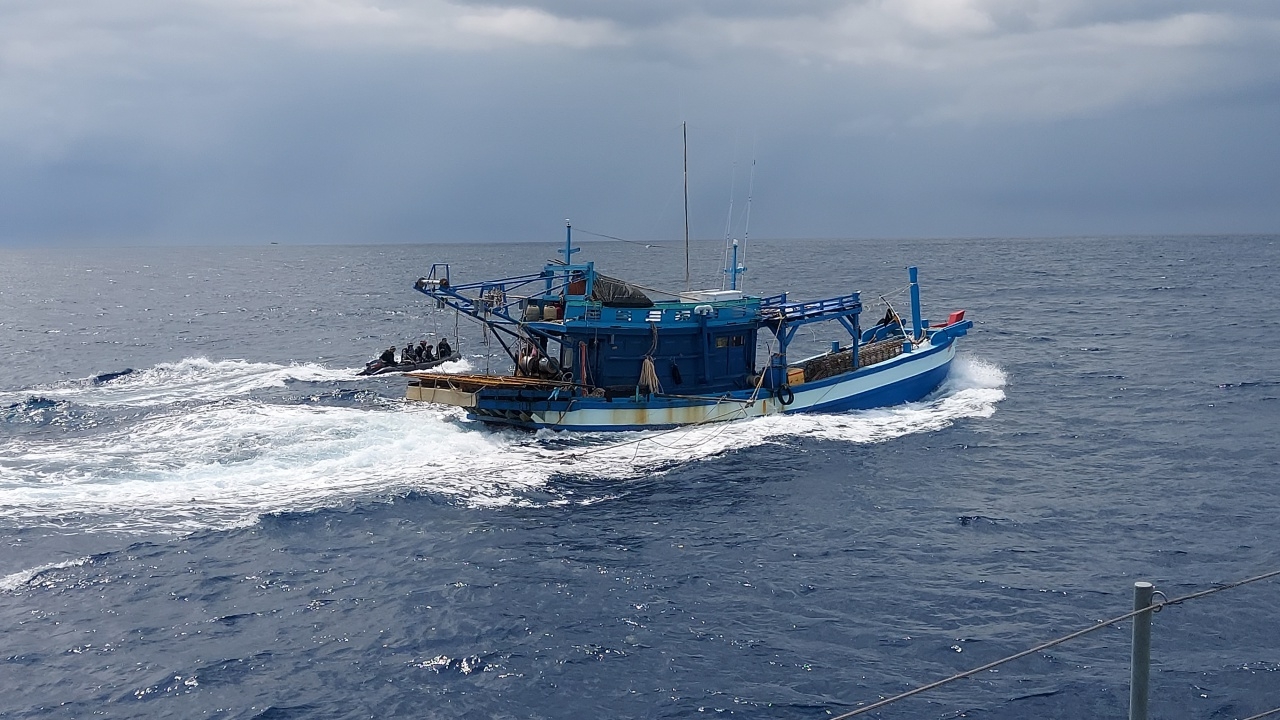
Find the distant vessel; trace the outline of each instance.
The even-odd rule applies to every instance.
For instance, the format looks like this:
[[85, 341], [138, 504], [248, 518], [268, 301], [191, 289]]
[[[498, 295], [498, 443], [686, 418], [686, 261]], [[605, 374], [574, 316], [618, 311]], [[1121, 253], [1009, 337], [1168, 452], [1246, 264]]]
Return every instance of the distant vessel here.
[[[962, 310], [951, 313], [945, 322], [931, 326], [921, 317], [916, 267], [909, 268], [911, 315], [909, 327], [891, 308], [881, 323], [863, 330], [858, 319], [863, 307], [857, 292], [821, 300], [792, 302], [784, 295], [751, 297], [736, 289], [737, 259], [732, 260], [732, 289], [682, 292], [672, 301], [654, 302], [642, 289], [597, 272], [592, 262], [573, 264], [572, 228], [566, 223], [564, 262], [547, 263], [539, 273], [455, 285], [448, 264], [434, 264], [414, 289], [484, 324], [511, 358], [512, 368], [508, 374], [446, 374], [410, 371], [407, 398], [465, 408], [470, 416], [488, 423], [532, 429], [599, 431], [662, 428], [787, 413], [830, 412], [895, 405], [924, 398], [945, 380], [956, 351], [956, 341], [973, 326]], [[791, 361], [787, 350], [799, 328], [824, 322], [841, 334], [824, 353]], [[770, 340], [771, 352], [758, 361], [757, 343]]]

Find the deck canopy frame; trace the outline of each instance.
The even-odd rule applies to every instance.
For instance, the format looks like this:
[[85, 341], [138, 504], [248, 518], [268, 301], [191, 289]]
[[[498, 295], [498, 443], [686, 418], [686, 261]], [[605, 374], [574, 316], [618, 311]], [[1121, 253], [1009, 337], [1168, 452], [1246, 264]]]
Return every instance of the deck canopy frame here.
[[[594, 263], [582, 264], [547, 264], [542, 272], [456, 285], [451, 281], [449, 263], [434, 263], [426, 276], [419, 278], [413, 288], [438, 301], [437, 305], [451, 308], [486, 325], [516, 341], [532, 338], [543, 342], [556, 339], [555, 335], [539, 328], [524, 319], [523, 311], [533, 303], [540, 309], [548, 305], [563, 304], [572, 299], [584, 299], [591, 296], [595, 281]], [[499, 343], [514, 362], [518, 355], [499, 335]]]

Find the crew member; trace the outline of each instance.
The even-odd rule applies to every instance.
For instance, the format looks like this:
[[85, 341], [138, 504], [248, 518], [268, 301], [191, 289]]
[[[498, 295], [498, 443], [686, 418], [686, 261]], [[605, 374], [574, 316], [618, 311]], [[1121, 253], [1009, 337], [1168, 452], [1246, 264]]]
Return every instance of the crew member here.
[[452, 354], [452, 350], [446, 338], [442, 338], [439, 342], [437, 347], [438, 353], [438, 357], [441, 359], [448, 359]]
[[397, 364], [395, 357], [395, 347], [391, 346], [380, 355], [379, 360], [386, 366], [396, 366]]
[[416, 364], [417, 360], [415, 356], [415, 351], [412, 342], [410, 342], [404, 348], [401, 355], [401, 364]]
[[428, 344], [426, 340], [421, 340], [418, 347], [418, 354], [421, 362], [427, 362], [434, 361], [435, 358], [432, 346]]

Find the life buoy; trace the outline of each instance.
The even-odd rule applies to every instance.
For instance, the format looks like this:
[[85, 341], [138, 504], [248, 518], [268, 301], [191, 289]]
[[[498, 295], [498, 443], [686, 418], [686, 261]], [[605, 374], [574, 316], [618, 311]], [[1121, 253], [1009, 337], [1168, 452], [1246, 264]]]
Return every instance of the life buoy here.
[[784, 406], [788, 406], [792, 404], [795, 398], [794, 393], [788, 385], [784, 384], [776, 390], [776, 396], [779, 402]]

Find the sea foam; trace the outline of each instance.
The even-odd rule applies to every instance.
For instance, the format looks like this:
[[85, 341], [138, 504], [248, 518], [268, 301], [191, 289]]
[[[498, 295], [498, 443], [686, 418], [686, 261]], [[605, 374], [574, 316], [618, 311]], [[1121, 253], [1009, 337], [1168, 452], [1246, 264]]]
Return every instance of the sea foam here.
[[[610, 493], [607, 483], [648, 475], [665, 468], [788, 438], [808, 438], [857, 443], [881, 442], [913, 433], [938, 431], [963, 418], [990, 416], [1004, 396], [1005, 373], [987, 362], [960, 357], [947, 384], [925, 400], [891, 408], [843, 413], [784, 415], [660, 431], [617, 433], [567, 433], [494, 430], [468, 419], [457, 409], [393, 399], [356, 407], [266, 403], [246, 396], [254, 389], [280, 384], [289, 379], [350, 379], [351, 371], [236, 361], [185, 361], [120, 378], [121, 387], [82, 388], [76, 401], [159, 402], [164, 398], [183, 398], [184, 405], [164, 408], [74, 441], [36, 437], [16, 439], [0, 453], [0, 519], [16, 524], [71, 523], [90, 530], [129, 532], [181, 532], [249, 524], [265, 513], [309, 510], [418, 492], [434, 494], [467, 504], [497, 506], [532, 502], [530, 493], [561, 475], [602, 482], [601, 494]], [[191, 404], [192, 391], [203, 393], [210, 400]]]

